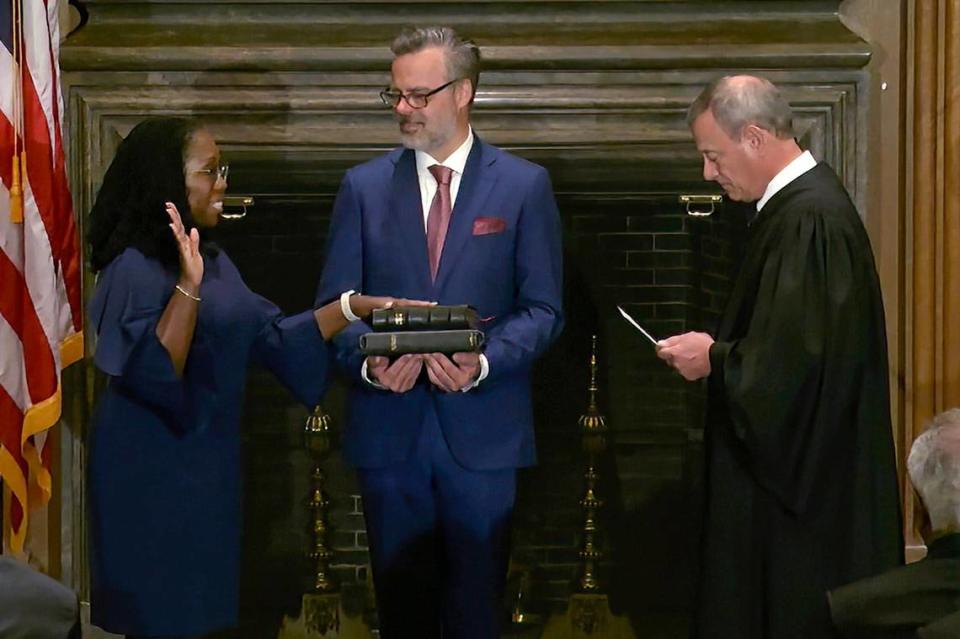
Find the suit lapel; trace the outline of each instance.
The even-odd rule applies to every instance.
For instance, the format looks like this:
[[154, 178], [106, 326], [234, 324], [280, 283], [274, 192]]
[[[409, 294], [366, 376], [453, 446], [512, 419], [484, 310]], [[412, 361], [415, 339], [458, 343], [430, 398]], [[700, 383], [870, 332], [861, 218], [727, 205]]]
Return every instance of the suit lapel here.
[[390, 214], [394, 219], [397, 232], [402, 241], [402, 251], [410, 259], [420, 287], [426, 292], [432, 287], [423, 217], [422, 204], [414, 150], [403, 150], [397, 158], [390, 190]]
[[437, 290], [441, 290], [448, 275], [452, 271], [463, 252], [466, 243], [471, 236], [474, 221], [481, 212], [489, 194], [496, 181], [496, 173], [491, 169], [495, 161], [495, 149], [484, 144], [476, 137], [464, 169], [444, 244], [435, 286]]

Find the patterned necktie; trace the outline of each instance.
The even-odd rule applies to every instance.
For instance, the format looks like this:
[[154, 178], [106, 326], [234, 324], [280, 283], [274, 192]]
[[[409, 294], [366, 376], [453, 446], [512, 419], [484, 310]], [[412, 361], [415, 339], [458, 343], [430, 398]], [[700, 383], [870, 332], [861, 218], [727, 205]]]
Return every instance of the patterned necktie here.
[[451, 215], [452, 208], [450, 186], [453, 170], [440, 165], [432, 165], [428, 169], [439, 184], [429, 210], [427, 222], [427, 236], [428, 254], [432, 279], [436, 279], [441, 255]]

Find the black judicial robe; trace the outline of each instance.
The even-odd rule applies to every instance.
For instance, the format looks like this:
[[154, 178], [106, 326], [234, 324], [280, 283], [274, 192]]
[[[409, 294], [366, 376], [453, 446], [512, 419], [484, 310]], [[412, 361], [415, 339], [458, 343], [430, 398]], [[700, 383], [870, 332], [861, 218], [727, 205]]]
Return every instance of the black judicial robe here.
[[832, 169], [820, 163], [773, 196], [750, 226], [745, 257], [710, 351], [709, 397], [705, 435], [706, 488], [701, 549], [701, 572], [694, 635], [701, 639], [814, 639], [833, 636], [826, 596], [827, 590], [903, 563], [899, 499], [889, 410], [886, 343], [881, 292], [868, 237], [852, 202]]

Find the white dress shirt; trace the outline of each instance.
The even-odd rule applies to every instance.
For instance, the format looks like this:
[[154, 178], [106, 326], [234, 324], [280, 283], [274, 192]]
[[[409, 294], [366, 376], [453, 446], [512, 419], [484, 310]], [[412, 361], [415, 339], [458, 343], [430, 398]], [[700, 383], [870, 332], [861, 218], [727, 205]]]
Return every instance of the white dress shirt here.
[[779, 172], [769, 183], [763, 195], [756, 205], [758, 214], [763, 207], [774, 195], [796, 179], [816, 166], [817, 162], [809, 151], [805, 151], [792, 161]]
[[425, 233], [430, 208], [438, 188], [438, 183], [429, 170], [430, 167], [439, 164], [453, 170], [450, 184], [451, 210], [455, 207], [458, 192], [466, 162], [474, 142], [474, 137], [471, 127], [465, 140], [445, 161], [439, 162], [427, 153], [419, 150], [415, 151], [416, 163], [422, 206]]

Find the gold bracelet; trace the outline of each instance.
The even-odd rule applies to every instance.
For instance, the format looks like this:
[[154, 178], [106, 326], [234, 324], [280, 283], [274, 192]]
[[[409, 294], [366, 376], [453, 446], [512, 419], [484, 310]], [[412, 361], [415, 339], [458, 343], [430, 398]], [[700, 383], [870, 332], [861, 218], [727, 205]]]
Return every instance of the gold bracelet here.
[[200, 297], [191, 294], [184, 289], [179, 285], [179, 284], [175, 285], [175, 289], [180, 293], [188, 298], [197, 302], [201, 302], [202, 301]]

